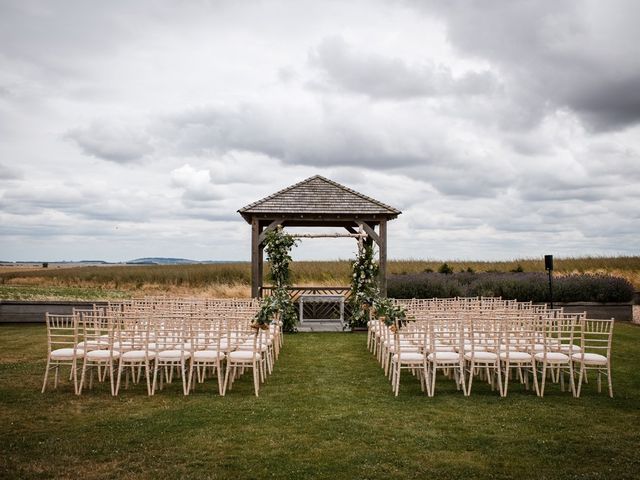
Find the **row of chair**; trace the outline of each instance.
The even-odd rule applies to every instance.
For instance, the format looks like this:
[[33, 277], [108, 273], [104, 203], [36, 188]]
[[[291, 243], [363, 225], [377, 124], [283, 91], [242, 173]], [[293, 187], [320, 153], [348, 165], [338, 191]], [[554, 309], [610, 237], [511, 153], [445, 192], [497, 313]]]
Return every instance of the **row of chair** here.
[[377, 358], [391, 382], [394, 394], [399, 394], [401, 370], [409, 370], [419, 378], [422, 389], [430, 396], [434, 395], [437, 372], [442, 371], [454, 380], [457, 388], [470, 396], [475, 376], [485, 380], [503, 396], [507, 396], [509, 381], [516, 377], [528, 390], [532, 383], [537, 395], [543, 396], [548, 376], [564, 390], [564, 382], [567, 377], [573, 396], [579, 396], [589, 370], [596, 371], [598, 391], [601, 390], [602, 375], [607, 375], [609, 395], [613, 396], [611, 377], [611, 352], [613, 320], [587, 319], [585, 314], [568, 314], [560, 310], [492, 298], [487, 301], [483, 299], [457, 299], [447, 302], [436, 301], [404, 302], [408, 318], [388, 327], [382, 320], [374, 319], [369, 322], [368, 347]]
[[95, 373], [99, 382], [104, 382], [108, 378], [112, 395], [117, 395], [121, 387], [123, 374], [126, 389], [130, 378], [137, 384], [144, 373], [148, 394], [152, 395], [175, 377], [181, 379], [183, 393], [187, 395], [210, 374], [217, 377], [219, 393], [223, 396], [236, 379], [249, 368], [253, 369], [254, 391], [258, 396], [260, 385], [272, 371], [282, 345], [281, 327], [277, 321], [266, 328], [258, 328], [252, 321], [258, 309], [258, 302], [243, 300], [208, 302], [164, 299], [142, 299], [133, 301], [114, 303], [86, 310], [76, 310], [70, 315], [46, 315], [48, 346], [47, 364], [42, 392], [46, 390], [50, 370], [54, 370], [54, 388], [58, 383], [60, 366], [69, 366], [75, 393], [80, 395], [84, 388], [92, 388]]

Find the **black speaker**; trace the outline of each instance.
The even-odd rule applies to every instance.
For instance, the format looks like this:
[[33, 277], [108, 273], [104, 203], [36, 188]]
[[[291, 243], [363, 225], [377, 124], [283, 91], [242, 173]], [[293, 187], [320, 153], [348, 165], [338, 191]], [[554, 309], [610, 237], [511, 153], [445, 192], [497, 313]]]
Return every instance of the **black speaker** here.
[[544, 256], [545, 264], [545, 269], [548, 270], [553, 270], [553, 255], [546, 255]]

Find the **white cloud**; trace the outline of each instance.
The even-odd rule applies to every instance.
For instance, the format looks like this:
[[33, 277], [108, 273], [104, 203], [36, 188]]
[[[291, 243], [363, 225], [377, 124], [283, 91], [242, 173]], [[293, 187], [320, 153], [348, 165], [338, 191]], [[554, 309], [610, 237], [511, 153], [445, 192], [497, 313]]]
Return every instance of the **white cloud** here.
[[123, 163], [139, 162], [143, 160], [144, 156], [150, 154], [153, 150], [148, 137], [144, 132], [125, 124], [115, 125], [94, 123], [86, 128], [73, 129], [67, 133], [66, 137], [75, 142], [85, 154], [117, 163]]
[[[0, 249], [6, 259], [102, 258], [116, 260], [155, 255], [226, 259], [249, 258], [249, 229], [236, 210], [317, 172], [405, 211], [390, 227], [390, 256], [406, 258], [505, 258], [545, 254], [638, 253], [640, 224], [633, 206], [640, 203], [640, 102], [639, 97], [640, 61], [634, 50], [640, 39], [634, 23], [639, 9], [636, 2], [562, 2], [551, 7], [541, 2], [382, 1], [326, 2], [271, 0], [260, 2], [194, 2], [177, 7], [171, 2], [105, 2], [98, 4], [69, 0], [57, 3], [6, 1], [0, 7]], [[299, 250], [295, 258], [352, 256], [351, 244], [317, 241]]]
[[489, 95], [499, 88], [497, 78], [489, 71], [469, 71], [455, 77], [449, 66], [430, 63], [415, 65], [409, 65], [400, 58], [386, 57], [376, 53], [356, 51], [341, 37], [325, 38], [317, 47], [311, 50], [309, 57], [311, 65], [323, 73], [322, 80], [311, 84], [323, 88], [335, 88], [380, 99], [408, 99], [418, 97], [429, 97], [453, 95]]

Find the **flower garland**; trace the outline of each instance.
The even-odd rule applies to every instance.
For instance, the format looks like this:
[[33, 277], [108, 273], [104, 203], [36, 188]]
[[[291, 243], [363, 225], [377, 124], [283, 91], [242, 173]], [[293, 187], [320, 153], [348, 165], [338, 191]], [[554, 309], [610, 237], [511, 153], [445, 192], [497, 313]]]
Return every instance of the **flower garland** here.
[[349, 323], [349, 327], [365, 327], [369, 318], [369, 309], [380, 295], [377, 279], [379, 268], [378, 264], [374, 261], [374, 249], [372, 244], [366, 244], [360, 249], [356, 258], [352, 265], [351, 291], [350, 300], [352, 315]]
[[290, 284], [290, 272], [289, 265], [292, 260], [290, 253], [291, 249], [297, 244], [297, 240], [292, 236], [284, 232], [281, 226], [265, 234], [265, 250], [267, 254], [267, 260], [270, 264], [269, 278], [274, 287], [271, 295], [263, 299], [260, 309], [255, 318], [255, 322], [259, 325], [269, 324], [278, 314], [282, 324], [283, 332], [294, 332], [297, 321], [297, 316], [294, 304], [289, 294], [288, 288]]
[[406, 318], [406, 312], [402, 307], [395, 305], [391, 299], [381, 296], [377, 280], [379, 267], [374, 258], [374, 249], [371, 243], [359, 250], [356, 260], [352, 264], [352, 273], [350, 301], [352, 313], [351, 320], [349, 324], [350, 328], [366, 327], [372, 310], [376, 318], [380, 318], [388, 325], [393, 325], [396, 320], [402, 320]]

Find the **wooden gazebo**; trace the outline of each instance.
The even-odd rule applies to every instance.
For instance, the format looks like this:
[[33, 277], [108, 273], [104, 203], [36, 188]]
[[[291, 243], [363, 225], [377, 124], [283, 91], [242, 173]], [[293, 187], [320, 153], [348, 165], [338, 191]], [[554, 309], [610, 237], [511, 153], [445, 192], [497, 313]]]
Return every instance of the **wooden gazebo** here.
[[237, 210], [252, 227], [251, 253], [252, 265], [252, 296], [256, 298], [262, 296], [263, 260], [263, 247], [266, 233], [279, 225], [301, 227], [344, 227], [350, 236], [366, 235], [364, 242], [376, 242], [379, 254], [379, 282], [382, 295], [386, 295], [387, 226], [387, 222], [397, 217], [401, 211], [319, 175], [316, 175]]

